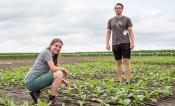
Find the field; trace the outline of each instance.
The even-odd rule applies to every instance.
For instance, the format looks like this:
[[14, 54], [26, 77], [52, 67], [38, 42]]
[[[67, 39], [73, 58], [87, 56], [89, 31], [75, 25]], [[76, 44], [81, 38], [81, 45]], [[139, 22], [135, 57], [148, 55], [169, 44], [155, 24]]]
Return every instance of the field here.
[[[67, 79], [71, 82], [71, 86], [68, 88], [64, 87], [64, 85], [61, 86], [58, 92], [56, 106], [115, 106], [119, 105], [128, 106], [126, 105], [133, 106], [174, 106], [175, 102], [175, 92], [174, 88], [175, 82], [175, 59], [174, 52], [168, 51], [166, 55], [162, 54], [165, 52], [154, 53], [156, 52], [151, 52], [147, 53], [143, 52], [136, 52], [133, 55], [131, 63], [132, 63], [132, 83], [130, 84], [121, 83], [117, 82], [115, 69], [114, 60], [113, 56], [109, 53], [104, 53], [103, 55], [99, 55], [99, 53], [93, 54], [87, 53], [89, 54], [64, 54], [59, 57], [59, 61], [58, 65], [67, 68], [69, 71], [69, 76], [65, 79]], [[13, 57], [6, 54], [4, 54], [0, 60], [0, 106], [28, 106], [32, 105], [32, 100], [28, 92], [24, 87], [24, 77], [36, 58], [36, 54], [29, 56], [22, 56], [18, 55]], [[37, 106], [48, 106], [47, 97], [49, 94], [49, 89], [43, 89], [42, 94], [39, 101]], [[123, 66], [123, 71], [125, 68]]]

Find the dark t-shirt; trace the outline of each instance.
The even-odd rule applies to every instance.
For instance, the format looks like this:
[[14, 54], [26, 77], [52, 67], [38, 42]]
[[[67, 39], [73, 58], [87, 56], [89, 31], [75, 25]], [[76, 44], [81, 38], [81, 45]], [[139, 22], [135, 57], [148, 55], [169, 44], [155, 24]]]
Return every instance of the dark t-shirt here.
[[125, 43], [130, 43], [130, 40], [128, 31], [128, 27], [132, 27], [132, 23], [129, 17], [123, 16], [121, 17], [123, 18], [119, 18], [115, 17], [111, 18], [108, 22], [108, 24], [107, 28], [111, 30], [112, 30], [112, 45], [119, 45]]

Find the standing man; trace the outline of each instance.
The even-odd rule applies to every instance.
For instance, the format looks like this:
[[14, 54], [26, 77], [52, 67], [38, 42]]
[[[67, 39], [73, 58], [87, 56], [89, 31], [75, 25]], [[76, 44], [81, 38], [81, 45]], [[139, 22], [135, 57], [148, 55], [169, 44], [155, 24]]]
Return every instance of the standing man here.
[[126, 83], [130, 83], [131, 79], [131, 67], [130, 65], [131, 49], [135, 48], [134, 47], [134, 34], [132, 28], [132, 23], [129, 17], [124, 16], [122, 15], [123, 9], [124, 8], [123, 4], [119, 3], [117, 3], [114, 8], [115, 12], [116, 12], [116, 16], [110, 19], [108, 22], [106, 37], [106, 49], [109, 50], [111, 49], [110, 45], [109, 40], [110, 42], [111, 30], [112, 32], [112, 49], [116, 62], [116, 69], [118, 81], [122, 82], [122, 64], [123, 62], [125, 66], [126, 78]]

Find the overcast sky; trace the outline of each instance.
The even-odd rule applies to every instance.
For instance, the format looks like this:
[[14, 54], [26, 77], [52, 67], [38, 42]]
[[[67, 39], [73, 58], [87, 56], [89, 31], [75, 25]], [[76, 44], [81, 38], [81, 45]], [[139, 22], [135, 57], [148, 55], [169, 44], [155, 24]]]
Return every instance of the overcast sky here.
[[106, 31], [107, 23], [109, 19], [115, 16], [114, 7], [117, 2], [120, 2], [124, 4], [124, 8], [123, 15], [128, 16], [131, 18], [133, 24], [133, 28], [135, 35], [135, 50], [148, 49], [175, 49], [175, 0], [145, 0], [81, 0], [0, 0], [0, 52], [39, 52], [43, 49], [47, 47], [52, 39], [57, 37], [62, 39], [64, 43], [62, 50], [62, 52], [101, 51], [106, 51], [105, 46], [105, 35]]

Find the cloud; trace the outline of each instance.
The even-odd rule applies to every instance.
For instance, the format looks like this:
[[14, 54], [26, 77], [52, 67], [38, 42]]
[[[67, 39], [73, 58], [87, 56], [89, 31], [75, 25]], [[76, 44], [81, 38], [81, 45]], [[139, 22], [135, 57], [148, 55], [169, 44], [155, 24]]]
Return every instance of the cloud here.
[[[0, 35], [2, 39], [0, 39], [0, 51], [3, 52], [22, 51], [37, 52], [48, 46], [49, 43], [53, 38], [58, 37], [62, 39], [64, 43], [63, 52], [68, 52], [93, 51], [105, 51], [105, 36], [107, 23], [108, 19], [115, 15], [113, 8], [117, 1], [109, 0], [110, 1], [92, 0], [72, 0], [74, 1], [66, 0], [63, 1], [59, 0], [24, 0], [8, 0], [4, 1], [0, 1]], [[151, 45], [158, 44], [160, 46], [164, 49], [171, 47], [173, 48], [173, 42], [175, 30], [175, 11], [174, 7], [168, 7], [168, 12], [166, 7], [162, 7], [164, 3], [157, 3], [160, 1], [153, 2], [158, 4], [153, 6], [148, 5], [150, 1], [144, 1], [144, 3], [138, 0], [131, 1], [122, 1], [125, 7], [124, 10], [124, 15], [128, 16], [132, 19], [136, 42], [138, 45], [136, 49], [141, 49], [143, 45], [145, 47], [143, 49], [149, 49]], [[157, 48], [156, 45], [151, 49]], [[144, 44], [149, 44], [150, 46], [147, 46]], [[172, 5], [174, 2], [172, 0]]]

